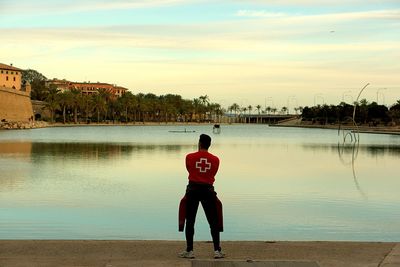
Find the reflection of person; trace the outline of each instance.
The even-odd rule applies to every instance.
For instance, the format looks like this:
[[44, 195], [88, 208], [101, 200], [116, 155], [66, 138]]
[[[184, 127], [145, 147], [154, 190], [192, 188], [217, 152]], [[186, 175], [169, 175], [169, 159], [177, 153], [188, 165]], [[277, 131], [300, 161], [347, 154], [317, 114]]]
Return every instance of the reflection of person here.
[[221, 252], [220, 241], [220, 231], [222, 231], [221, 222], [222, 224], [222, 208], [214, 190], [213, 184], [215, 180], [215, 176], [219, 167], [219, 159], [207, 151], [211, 144], [211, 137], [205, 134], [201, 134], [198, 145], [198, 151], [187, 155], [186, 158], [186, 167], [189, 174], [188, 178], [189, 182], [187, 186], [186, 194], [184, 200], [186, 200], [185, 207], [185, 212], [186, 226], [185, 233], [187, 245], [187, 249], [178, 255], [181, 257], [186, 258], [194, 258], [193, 248], [194, 226], [199, 203], [201, 201], [208, 223], [209, 223], [214, 246], [214, 258], [223, 258], [225, 254]]

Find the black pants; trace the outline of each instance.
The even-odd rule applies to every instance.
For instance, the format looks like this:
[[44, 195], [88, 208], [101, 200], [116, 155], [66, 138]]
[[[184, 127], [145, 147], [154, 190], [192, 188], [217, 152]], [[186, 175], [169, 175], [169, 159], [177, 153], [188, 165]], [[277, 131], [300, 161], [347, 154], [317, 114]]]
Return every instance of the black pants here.
[[187, 201], [186, 204], [186, 223], [185, 232], [187, 244], [187, 251], [193, 250], [193, 246], [194, 228], [196, 216], [199, 204], [201, 202], [208, 222], [210, 227], [212, 237], [214, 246], [214, 250], [221, 250], [220, 245], [220, 235], [218, 227], [218, 221], [216, 203], [216, 193], [213, 186], [204, 184], [189, 183], [187, 187], [186, 194]]

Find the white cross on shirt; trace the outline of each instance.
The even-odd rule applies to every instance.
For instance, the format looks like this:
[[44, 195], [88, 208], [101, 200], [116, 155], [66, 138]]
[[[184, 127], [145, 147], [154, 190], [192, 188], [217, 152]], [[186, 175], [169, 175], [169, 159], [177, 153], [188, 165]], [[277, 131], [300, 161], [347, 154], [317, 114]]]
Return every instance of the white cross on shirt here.
[[211, 169], [211, 162], [210, 164], [207, 160], [207, 158], [200, 158], [200, 160], [196, 162], [196, 168], [202, 173], [204, 173]]

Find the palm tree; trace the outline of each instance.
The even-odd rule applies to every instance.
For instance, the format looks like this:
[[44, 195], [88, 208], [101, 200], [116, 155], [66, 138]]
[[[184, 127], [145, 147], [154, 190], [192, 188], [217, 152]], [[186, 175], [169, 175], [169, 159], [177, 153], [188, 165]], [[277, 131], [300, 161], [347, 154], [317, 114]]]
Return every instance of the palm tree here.
[[69, 91], [66, 91], [59, 94], [60, 103], [60, 106], [62, 110], [63, 118], [63, 122], [65, 125], [66, 121], [66, 112], [67, 108], [71, 106], [71, 95]]
[[261, 112], [261, 105], [257, 105], [256, 108], [258, 112], [259, 116]]
[[236, 103], [233, 103], [235, 104], [231, 104], [233, 105], [231, 106], [233, 111], [234, 111], [236, 117], [238, 111], [240, 110], [240, 106]]
[[104, 111], [103, 109], [104, 114], [104, 118], [107, 119], [107, 116], [108, 106], [112, 98], [112, 94], [106, 89], [101, 89], [103, 88], [99, 89], [97, 94], [98, 94], [100, 98], [104, 101]]
[[181, 113], [182, 113], [184, 117], [184, 121], [187, 122], [192, 120], [194, 108], [193, 105], [193, 101], [189, 100], [187, 100], [183, 99], [181, 105]]
[[93, 109], [96, 110], [97, 116], [97, 123], [101, 122], [100, 121], [100, 115], [101, 113], [106, 111], [107, 109], [107, 105], [106, 101], [102, 96], [101, 94], [93, 94], [92, 97]]
[[230, 112], [234, 112], [235, 118], [236, 121], [237, 113], [240, 109], [240, 107], [237, 103], [233, 103], [232, 105], [228, 107], [228, 109]]
[[249, 112], [249, 116], [253, 108], [250, 104], [247, 108]]
[[269, 106], [267, 106], [266, 109], [267, 114], [271, 114], [270, 113], [272, 110], [273, 109]]
[[88, 124], [89, 121], [89, 116], [91, 116], [91, 112], [93, 111], [93, 105], [92, 98], [91, 96], [86, 94], [82, 94], [80, 97], [80, 109], [82, 113], [84, 113], [86, 119], [85, 119]]
[[194, 113], [193, 111], [196, 120], [199, 122], [200, 120], [198, 118], [201, 111], [201, 103], [202, 103], [200, 99], [195, 98], [194, 100], [193, 98], [193, 107]]
[[81, 91], [77, 90], [78, 89], [74, 89], [70, 91], [71, 95], [72, 106], [73, 110], [74, 122], [76, 125], [78, 122], [78, 111], [79, 109], [82, 105], [81, 95]]
[[199, 98], [201, 106], [200, 104], [200, 108], [201, 112], [203, 115], [203, 122], [206, 118], [206, 117], [208, 110], [210, 102], [209, 101], [209, 97], [206, 95], [202, 96], [199, 97]]
[[288, 108], [284, 106], [284, 107], [281, 108], [281, 110], [282, 114], [286, 114], [284, 113], [288, 112]]
[[125, 118], [125, 122], [128, 122], [129, 120], [128, 118], [129, 110], [135, 109], [136, 99], [135, 94], [134, 96], [131, 92], [127, 92], [121, 96], [117, 101], [119, 102], [121, 108], [124, 112]]
[[51, 117], [51, 121], [53, 124], [54, 120], [54, 115], [55, 111], [59, 108], [60, 104], [60, 99], [59, 94], [60, 90], [53, 86], [49, 86], [51, 87], [48, 90], [47, 95], [45, 99], [46, 103], [46, 107], [50, 110]]
[[221, 115], [223, 114], [222, 109], [220, 104], [216, 103], [211, 103], [210, 105], [210, 109], [212, 113], [216, 119], [216, 121], [219, 121]]

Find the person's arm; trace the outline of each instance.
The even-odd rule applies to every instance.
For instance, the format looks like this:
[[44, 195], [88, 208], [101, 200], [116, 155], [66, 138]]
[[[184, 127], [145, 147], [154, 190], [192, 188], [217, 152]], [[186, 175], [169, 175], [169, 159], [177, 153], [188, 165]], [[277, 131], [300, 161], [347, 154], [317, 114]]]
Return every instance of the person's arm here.
[[214, 162], [215, 166], [214, 171], [212, 175], [215, 176], [217, 173], [219, 168], [219, 164], [220, 162], [218, 157], [215, 157], [215, 164]]
[[185, 161], [187, 171], [189, 172], [189, 155], [187, 155]]

